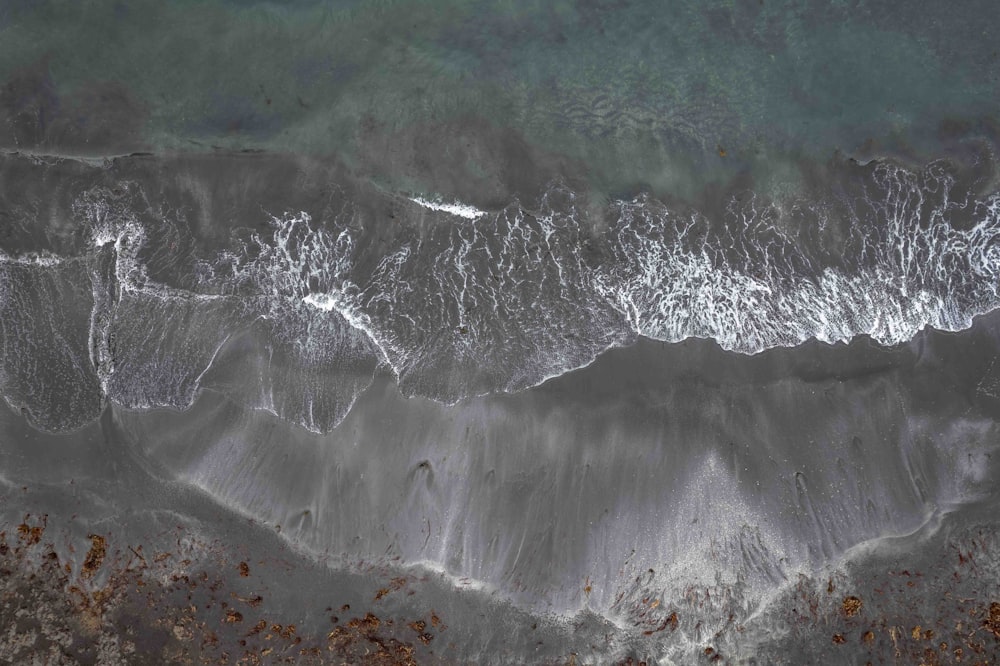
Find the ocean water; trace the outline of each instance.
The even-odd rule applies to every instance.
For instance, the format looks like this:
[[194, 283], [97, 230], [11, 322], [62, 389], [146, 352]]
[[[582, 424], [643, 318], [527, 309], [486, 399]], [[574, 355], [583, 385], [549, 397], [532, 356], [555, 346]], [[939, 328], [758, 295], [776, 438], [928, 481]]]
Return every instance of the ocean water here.
[[1, 659], [16, 663], [993, 663], [1000, 654], [1000, 560], [996, 557], [1000, 378], [1000, 188], [997, 169], [996, 14], [988, 3], [800, 2], [452, 2], [2, 3], [0, 18], [0, 490]]

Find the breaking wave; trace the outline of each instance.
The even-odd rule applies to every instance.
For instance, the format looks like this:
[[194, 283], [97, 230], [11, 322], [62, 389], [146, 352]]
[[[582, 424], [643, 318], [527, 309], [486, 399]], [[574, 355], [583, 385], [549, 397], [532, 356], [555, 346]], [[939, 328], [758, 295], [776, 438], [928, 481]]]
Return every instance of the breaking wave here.
[[403, 394], [452, 403], [474, 395], [521, 390], [593, 361], [603, 351], [645, 336], [669, 342], [695, 337], [715, 339], [723, 348], [747, 354], [815, 339], [832, 343], [867, 334], [884, 346], [904, 342], [925, 326], [957, 331], [1000, 304], [1000, 197], [959, 194], [954, 174], [942, 163], [917, 171], [882, 163], [869, 172], [861, 189], [814, 201], [766, 202], [750, 193], [734, 196], [721, 219], [664, 204], [648, 196], [613, 203], [597, 221], [573, 191], [554, 185], [533, 208], [516, 201], [501, 210], [483, 212], [460, 203], [430, 206], [422, 199], [397, 198], [403, 219], [375, 219], [347, 200], [339, 213], [316, 220], [306, 211], [273, 216], [266, 231], [239, 232], [225, 250], [201, 253], [194, 264], [150, 271], [147, 264], [178, 226], [148, 214], [151, 204], [135, 183], [81, 193], [73, 209], [84, 239], [78, 256], [0, 254], [4, 394], [44, 428], [66, 429], [93, 419], [105, 399], [132, 408], [189, 406], [200, 388], [213, 388], [319, 432], [335, 428], [382, 365], [395, 375]]

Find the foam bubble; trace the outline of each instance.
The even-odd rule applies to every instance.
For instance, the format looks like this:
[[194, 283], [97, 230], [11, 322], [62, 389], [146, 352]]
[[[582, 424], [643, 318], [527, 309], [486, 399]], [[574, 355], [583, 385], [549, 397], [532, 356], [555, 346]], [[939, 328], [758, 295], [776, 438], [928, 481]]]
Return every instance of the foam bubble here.
[[410, 199], [410, 200], [425, 208], [436, 211], [445, 212], [449, 214], [471, 220], [476, 220], [487, 213], [473, 206], [456, 201], [451, 203], [447, 203], [439, 200], [431, 201], [418, 196]]

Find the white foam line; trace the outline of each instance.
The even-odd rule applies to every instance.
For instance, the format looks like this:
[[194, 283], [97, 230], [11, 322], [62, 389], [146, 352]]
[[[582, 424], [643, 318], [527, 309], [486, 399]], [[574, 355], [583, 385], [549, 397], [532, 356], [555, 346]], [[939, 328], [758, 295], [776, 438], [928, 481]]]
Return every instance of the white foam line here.
[[369, 323], [364, 320], [368, 317], [360, 317], [342, 304], [335, 294], [315, 294], [311, 293], [302, 298], [302, 302], [321, 311], [338, 313], [348, 324], [368, 337], [378, 350], [383, 360], [398, 379], [400, 373], [399, 369], [393, 364], [385, 347], [374, 331]]
[[444, 203], [440, 201], [430, 201], [420, 197], [409, 198], [411, 201], [431, 210], [444, 212], [470, 220], [475, 220], [487, 213], [473, 206], [459, 202], [449, 203]]
[[60, 265], [68, 260], [52, 253], [45, 252], [29, 253], [23, 255], [13, 256], [6, 255], [0, 250], [0, 263], [5, 263], [19, 265], [46, 267]]

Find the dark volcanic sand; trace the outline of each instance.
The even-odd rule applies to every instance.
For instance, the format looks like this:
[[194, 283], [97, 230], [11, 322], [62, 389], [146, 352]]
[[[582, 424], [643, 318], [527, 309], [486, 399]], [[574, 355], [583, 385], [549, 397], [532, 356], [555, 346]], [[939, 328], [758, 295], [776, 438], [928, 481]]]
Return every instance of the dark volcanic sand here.
[[[261, 412], [248, 412], [207, 391], [189, 411], [131, 412], [109, 407], [99, 422], [68, 435], [40, 435], [11, 413], [4, 419], [5, 531], [4, 620], [17, 630], [3, 642], [9, 660], [44, 652], [84, 663], [191, 658], [194, 664], [261, 653], [267, 663], [360, 660], [382, 653], [387, 663], [556, 663], [654, 660], [780, 663], [951, 660], [962, 649], [965, 663], [992, 663], [999, 645], [989, 606], [997, 601], [995, 416], [1000, 407], [993, 360], [1000, 352], [993, 315], [959, 334], [922, 333], [910, 344], [886, 350], [861, 339], [849, 345], [810, 344], [749, 357], [723, 352], [710, 342], [658, 343], [645, 340], [527, 392], [472, 400], [450, 408], [419, 399], [402, 400], [391, 383], [380, 379], [363, 395], [345, 422], [327, 436], [312, 435]], [[437, 560], [477, 580], [446, 577], [414, 562]], [[92, 563], [90, 534], [107, 540], [105, 560]], [[609, 607], [623, 622], [608, 624], [586, 610]], [[269, 625], [295, 626], [294, 638], [284, 637]], [[861, 599], [860, 611], [847, 616], [847, 597]], [[261, 618], [269, 627], [247, 637]]]
[[[0, 457], [4, 491], [4, 658], [17, 662], [41, 654], [54, 663], [239, 663], [628, 663], [792, 663], [936, 660], [989, 663], [997, 652], [996, 621], [996, 418], [1000, 405], [998, 314], [984, 315], [962, 332], [922, 331], [909, 342], [883, 347], [865, 336], [833, 345], [813, 341], [750, 355], [730, 352], [705, 339], [666, 344], [627, 332], [591, 364], [585, 353], [566, 363], [586, 366], [524, 389], [476, 396], [476, 382], [500, 381], [524, 359], [498, 366], [498, 352], [532, 347], [511, 337], [491, 345], [465, 326], [423, 338], [428, 362], [398, 379], [364, 336], [322, 337], [344, 322], [301, 314], [296, 298], [328, 288], [331, 256], [309, 236], [293, 237], [299, 255], [282, 255], [267, 243], [282, 230], [266, 222], [288, 210], [307, 210], [322, 230], [341, 225], [360, 239], [355, 276], [377, 271], [382, 258], [413, 238], [447, 253], [455, 219], [422, 213], [404, 195], [384, 190], [332, 161], [265, 155], [124, 157], [105, 164], [9, 156], [5, 159], [6, 245], [17, 308], [5, 322], [8, 399]], [[556, 301], [515, 301], [512, 313], [548, 323], [540, 342], [571, 351], [594, 335]], [[834, 182], [843, 202], [866, 191], [878, 166], [841, 160], [811, 167], [815, 193]], [[826, 242], [816, 257], [847, 274], [864, 266], [848, 255], [850, 217], [799, 239], [802, 248]], [[608, 243], [616, 220], [582, 216], [578, 251], [586, 268], [617, 260]], [[265, 264], [264, 282], [224, 282], [227, 251], [296, 262]], [[959, 192], [989, 192], [991, 160], [955, 168]], [[486, 351], [479, 364], [453, 365], [433, 346], [442, 342]], [[753, 270], [754, 250], [735, 243], [723, 258]], [[976, 211], [958, 208], [948, 222], [958, 231], [979, 224]], [[318, 264], [325, 268], [301, 283], [280, 281]], [[460, 391], [455, 405], [431, 400], [450, 391]], [[707, 233], [719, 233], [720, 218], [709, 217]], [[403, 313], [428, 314], [404, 300]], [[524, 284], [512, 262], [510, 284]]]

